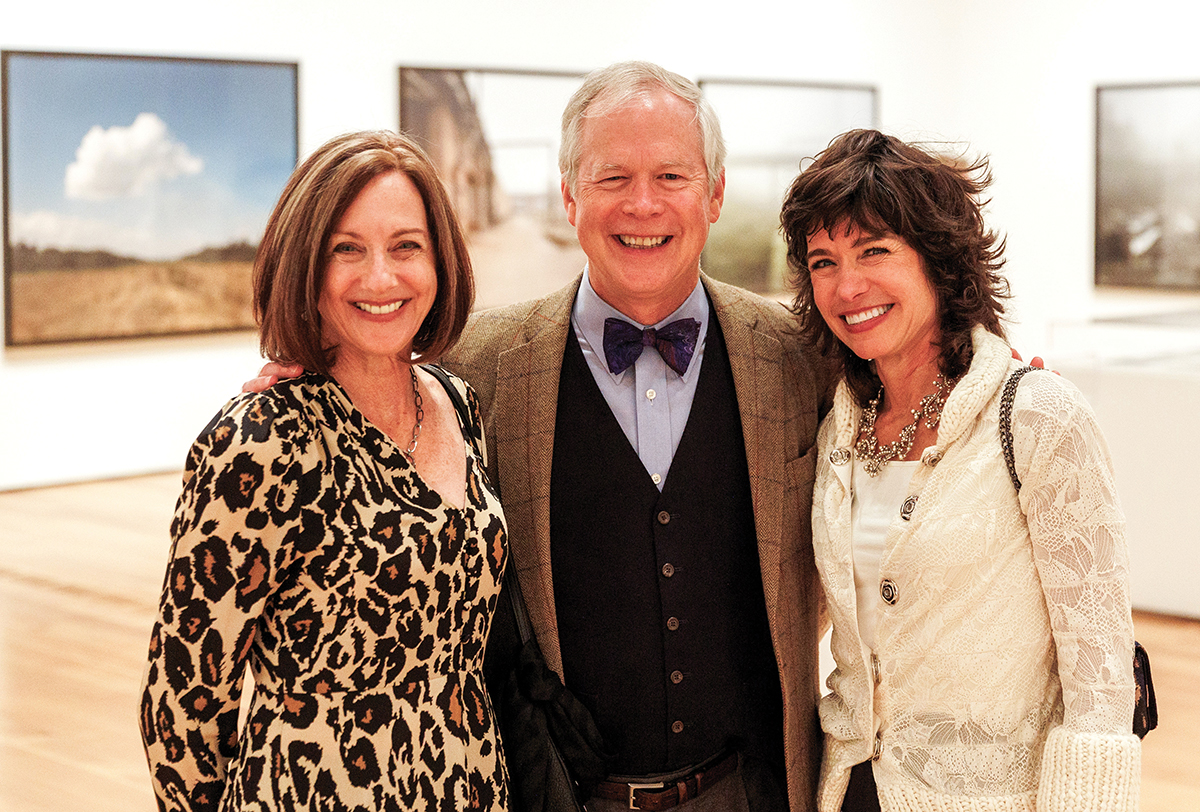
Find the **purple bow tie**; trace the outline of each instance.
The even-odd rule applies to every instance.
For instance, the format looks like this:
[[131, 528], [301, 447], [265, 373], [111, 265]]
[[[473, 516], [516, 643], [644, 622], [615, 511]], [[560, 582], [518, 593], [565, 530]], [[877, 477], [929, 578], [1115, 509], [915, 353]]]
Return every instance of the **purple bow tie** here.
[[614, 375], [622, 372], [635, 362], [646, 346], [654, 346], [664, 361], [681, 376], [688, 367], [695, 350], [700, 324], [696, 319], [688, 318], [673, 321], [660, 329], [650, 328], [642, 329], [621, 319], [607, 318], [604, 324], [603, 345], [608, 368]]

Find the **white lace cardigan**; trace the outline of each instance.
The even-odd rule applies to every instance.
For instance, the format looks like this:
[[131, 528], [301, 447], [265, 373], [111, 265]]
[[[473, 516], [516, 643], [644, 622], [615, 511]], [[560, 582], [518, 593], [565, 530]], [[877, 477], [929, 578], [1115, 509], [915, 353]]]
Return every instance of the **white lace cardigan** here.
[[1019, 498], [1009, 478], [998, 433], [999, 398], [1008, 372], [1017, 366], [1005, 341], [976, 327], [972, 366], [946, 401], [935, 446], [926, 452], [911, 482], [908, 500], [888, 530], [881, 566], [877, 656], [867, 663], [859, 640], [851, 547], [851, 451], [860, 411], [843, 380], [821, 429], [813, 508], [814, 546], [832, 623], [832, 650], [837, 664], [819, 708], [827, 742], [818, 793], [818, 810], [838, 812], [852, 765], [872, 758], [883, 810], [1088, 812], [1137, 810], [1140, 775], [1140, 742], [1133, 734], [1132, 628], [1124, 521], [1116, 496], [1110, 456], [1090, 408], [1074, 385], [1048, 372], [1023, 378], [1012, 415], [1016, 457], [1023, 486]]

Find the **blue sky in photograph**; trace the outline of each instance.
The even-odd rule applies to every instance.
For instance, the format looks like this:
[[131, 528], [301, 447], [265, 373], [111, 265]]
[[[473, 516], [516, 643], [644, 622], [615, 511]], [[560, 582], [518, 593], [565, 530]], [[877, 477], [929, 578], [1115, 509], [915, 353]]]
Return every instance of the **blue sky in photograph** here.
[[296, 161], [295, 71], [290, 65], [9, 53], [6, 62], [10, 241], [64, 249], [101, 249], [146, 259], [169, 259], [243, 239], [257, 243], [266, 219]]

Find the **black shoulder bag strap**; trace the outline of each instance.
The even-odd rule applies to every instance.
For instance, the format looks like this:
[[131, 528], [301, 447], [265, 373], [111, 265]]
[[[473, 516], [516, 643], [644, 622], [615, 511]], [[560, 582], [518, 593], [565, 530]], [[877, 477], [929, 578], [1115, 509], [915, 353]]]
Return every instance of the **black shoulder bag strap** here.
[[[420, 367], [435, 377], [440, 382], [447, 393], [457, 413], [462, 427], [469, 432], [469, 440], [475, 447], [475, 434], [472, 428], [472, 418], [468, 407], [457, 388], [450, 379], [449, 373], [439, 366], [432, 364], [425, 364]], [[475, 452], [479, 452], [478, 446]]]
[[[1135, 640], [1134, 655], [1134, 675], [1136, 687], [1134, 716], [1131, 730], [1141, 739], [1158, 725], [1158, 714], [1148, 654], [1142, 645]], [[1012, 429], [1012, 410], [1018, 384], [1024, 375], [1041, 368], [1026, 366], [1013, 371], [1007, 379], [1002, 393], [999, 414], [999, 428], [1004, 456], [1012, 483], [1019, 494], [1021, 483], [1016, 467]]]

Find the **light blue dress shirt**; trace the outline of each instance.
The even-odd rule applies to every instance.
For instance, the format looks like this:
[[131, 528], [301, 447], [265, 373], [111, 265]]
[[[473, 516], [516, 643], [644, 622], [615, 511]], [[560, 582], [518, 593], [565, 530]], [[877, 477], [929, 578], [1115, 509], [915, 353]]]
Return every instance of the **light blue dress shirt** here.
[[[709, 302], [700, 281], [677, 311], [654, 325], [642, 325], [613, 308], [593, 291], [586, 270], [573, 306], [572, 325], [586, 361], [601, 392], [622, 429], [657, 487], [661, 492], [687, 422], [697, 386], [709, 320]], [[669, 367], [653, 347], [646, 347], [633, 366], [614, 376], [608, 369], [603, 350], [604, 321], [611, 317], [620, 318], [641, 328], [659, 327], [681, 318], [693, 318], [701, 323], [695, 352], [682, 377]]]

